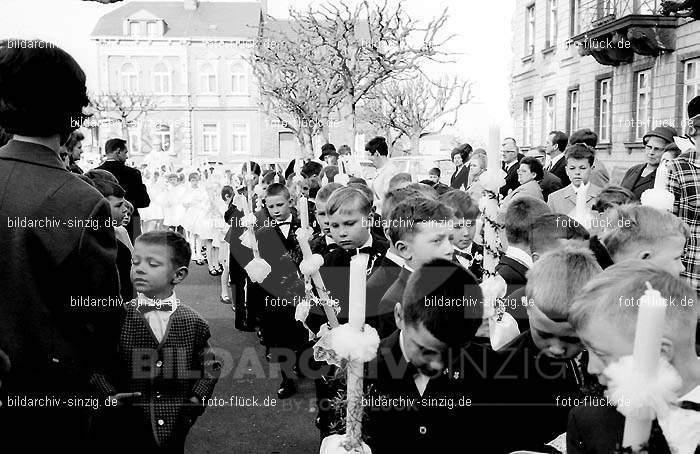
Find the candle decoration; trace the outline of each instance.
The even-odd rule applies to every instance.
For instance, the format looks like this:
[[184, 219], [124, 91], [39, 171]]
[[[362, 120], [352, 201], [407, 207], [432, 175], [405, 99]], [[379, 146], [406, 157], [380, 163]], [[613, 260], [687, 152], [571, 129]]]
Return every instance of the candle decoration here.
[[673, 211], [673, 206], [675, 199], [672, 193], [666, 189], [666, 185], [668, 178], [668, 168], [663, 160], [659, 165], [656, 172], [654, 187], [643, 192], [640, 199], [642, 205], [651, 207], [671, 212]]

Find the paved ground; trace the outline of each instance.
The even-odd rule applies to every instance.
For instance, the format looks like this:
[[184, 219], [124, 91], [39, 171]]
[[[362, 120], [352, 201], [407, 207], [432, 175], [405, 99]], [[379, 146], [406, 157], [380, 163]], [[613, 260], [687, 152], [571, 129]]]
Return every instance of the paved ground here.
[[234, 328], [234, 316], [231, 306], [219, 303], [219, 278], [208, 275], [206, 266], [198, 266], [192, 263], [190, 274], [184, 283], [176, 287], [177, 297], [192, 307], [208, 320], [212, 334], [211, 345], [217, 349], [224, 362], [223, 374], [216, 387], [213, 398], [218, 406], [210, 406], [193, 428], [188, 438], [186, 452], [190, 454], [273, 454], [309, 454], [318, 453], [319, 441], [318, 431], [314, 425], [315, 411], [313, 382], [307, 378], [298, 382], [299, 392], [291, 398], [281, 401], [277, 398], [276, 391], [280, 381], [278, 369], [265, 360], [264, 349], [259, 343], [255, 333], [240, 332]]

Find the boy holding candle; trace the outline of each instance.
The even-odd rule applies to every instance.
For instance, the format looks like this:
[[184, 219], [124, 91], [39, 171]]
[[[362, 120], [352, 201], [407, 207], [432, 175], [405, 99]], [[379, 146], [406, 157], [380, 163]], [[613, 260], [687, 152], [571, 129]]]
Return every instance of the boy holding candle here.
[[569, 185], [549, 195], [547, 203], [553, 212], [569, 215], [576, 209], [577, 195], [580, 191], [586, 191], [585, 203], [586, 207], [590, 210], [595, 202], [596, 197], [603, 189], [594, 185], [590, 182], [593, 165], [595, 158], [595, 149], [583, 143], [577, 143], [567, 146], [565, 151], [566, 167], [566, 173], [571, 182]]
[[454, 218], [454, 212], [445, 205], [437, 201], [424, 198], [412, 198], [403, 201], [395, 207], [391, 214], [391, 222], [388, 229], [388, 236], [399, 256], [403, 259], [404, 264], [396, 280], [388, 289], [381, 299], [379, 305], [379, 327], [378, 331], [380, 338], [388, 337], [396, 330], [397, 326], [393, 316], [395, 307], [401, 303], [403, 294], [408, 278], [416, 269], [429, 262], [436, 259], [452, 260], [454, 250], [452, 245]]
[[453, 260], [457, 262], [473, 273], [480, 282], [483, 275], [483, 246], [477, 244], [473, 241], [476, 229], [476, 222], [480, 212], [477, 203], [464, 191], [453, 190], [439, 196], [439, 200], [454, 211], [454, 234], [452, 242], [454, 249]]
[[[613, 265], [591, 280], [576, 297], [570, 310], [569, 319], [589, 352], [588, 372], [597, 376], [602, 385], [607, 385], [606, 367], [633, 352], [640, 298], [644, 295], [647, 281], [665, 300], [665, 318], [660, 348], [661, 355], [678, 373], [682, 381], [681, 388], [675, 393], [680, 397], [669, 413], [654, 421], [649, 441], [649, 453], [691, 452], [700, 453], [700, 429], [700, 361], [695, 350], [695, 334], [698, 315], [697, 294], [687, 282], [663, 270], [647, 260], [627, 260]], [[611, 406], [580, 406], [570, 411], [567, 435], [567, 452], [571, 454], [612, 454], [622, 441], [625, 418]]]
[[333, 192], [343, 187], [341, 184], [332, 182], [320, 189], [316, 195], [315, 204], [315, 210], [314, 214], [318, 230], [310, 242], [312, 252], [323, 256], [331, 250], [338, 247], [330, 235], [330, 226], [326, 210], [328, 200]]

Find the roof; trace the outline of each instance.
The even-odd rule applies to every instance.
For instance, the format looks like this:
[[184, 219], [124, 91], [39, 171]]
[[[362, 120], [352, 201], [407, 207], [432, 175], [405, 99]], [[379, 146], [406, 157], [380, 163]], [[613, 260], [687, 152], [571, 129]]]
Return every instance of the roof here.
[[102, 16], [90, 36], [123, 36], [123, 21], [132, 16], [143, 17], [153, 16], [165, 20], [166, 28], [163, 38], [169, 38], [210, 37], [215, 38], [255, 38], [260, 19], [261, 7], [260, 2], [236, 3], [210, 2], [200, 2], [196, 10], [185, 10], [183, 1], [159, 2], [136, 1], [127, 3], [113, 11]]

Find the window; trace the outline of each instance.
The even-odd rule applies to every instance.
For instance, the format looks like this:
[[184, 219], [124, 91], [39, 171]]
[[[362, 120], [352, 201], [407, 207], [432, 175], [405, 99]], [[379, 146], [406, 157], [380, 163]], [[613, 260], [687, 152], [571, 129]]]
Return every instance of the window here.
[[138, 76], [135, 68], [133, 64], [127, 63], [122, 66], [120, 74], [121, 74], [120, 80], [121, 84], [121, 88], [123, 92], [128, 93], [133, 93], [138, 91]]
[[247, 124], [243, 123], [234, 123], [232, 127], [232, 149], [233, 153], [248, 153], [248, 128]]
[[164, 63], [158, 63], [154, 68], [154, 92], [158, 94], [165, 94], [171, 92], [171, 76], [167, 68]]
[[571, 13], [570, 18], [570, 36], [574, 36], [580, 34], [580, 6], [581, 0], [571, 0], [571, 5], [570, 9]]
[[636, 97], [635, 128], [634, 136], [636, 141], [641, 141], [644, 135], [649, 128], [651, 117], [650, 105], [651, 101], [651, 95], [650, 70], [641, 71], [636, 74], [636, 81], [635, 85]]
[[543, 122], [545, 133], [547, 133], [550, 131], [556, 130], [556, 96], [554, 95], [544, 96], [544, 117]]
[[556, 45], [557, 37], [557, 0], [547, 0], [547, 8], [546, 15], [547, 13], [546, 28], [546, 36], [545, 49]]
[[231, 85], [233, 93], [238, 93], [242, 94], [248, 92], [247, 80], [247, 76], [245, 68], [243, 64], [239, 63], [234, 63], [231, 68]]
[[569, 90], [569, 95], [568, 100], [569, 104], [568, 115], [569, 113], [568, 131], [570, 135], [570, 133], [579, 129], [579, 89]]
[[128, 129], [129, 135], [129, 142], [128, 147], [130, 154], [136, 155], [140, 155], [142, 153], [141, 146], [141, 137], [140, 130], [138, 126], [134, 126]]
[[147, 35], [151, 37], [155, 36], [159, 36], [159, 30], [158, 23], [156, 22], [150, 21], [148, 22], [147, 23]]
[[129, 23], [128, 21], [129, 31], [129, 36], [140, 36], [141, 34], [141, 23], [137, 21], [130, 21]]
[[215, 93], [217, 88], [216, 79], [216, 75], [213, 68], [211, 64], [206, 64], [201, 67], [200, 73], [200, 77], [201, 89], [203, 93]]
[[219, 139], [218, 124], [212, 123], [204, 123], [202, 129], [203, 153], [206, 155], [211, 154], [215, 154], [219, 153]]
[[533, 108], [533, 99], [528, 99], [524, 101], [523, 116], [523, 141], [525, 145], [531, 145], [534, 143], [533, 136], [534, 123]]
[[164, 123], [159, 123], [155, 125], [154, 132], [155, 140], [154, 145], [156, 151], [165, 152], [170, 151], [171, 145], [171, 129], [169, 125]]
[[525, 56], [534, 55], [535, 26], [535, 4], [526, 7], [525, 18], [526, 29], [525, 44]]
[[612, 91], [612, 79], [610, 78], [599, 80], [598, 85], [599, 94], [597, 114], [598, 118], [598, 134], [600, 143], [610, 143], [611, 139], [611, 132], [610, 134], [611, 124]]
[[[700, 58], [691, 60], [685, 62], [684, 81], [684, 91], [683, 116], [686, 121], [687, 119], [687, 110], [685, 107], [694, 97], [700, 95]], [[685, 125], [687, 122], [683, 121]]]

